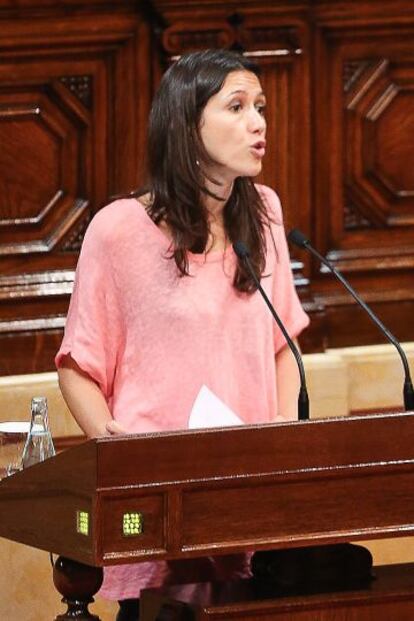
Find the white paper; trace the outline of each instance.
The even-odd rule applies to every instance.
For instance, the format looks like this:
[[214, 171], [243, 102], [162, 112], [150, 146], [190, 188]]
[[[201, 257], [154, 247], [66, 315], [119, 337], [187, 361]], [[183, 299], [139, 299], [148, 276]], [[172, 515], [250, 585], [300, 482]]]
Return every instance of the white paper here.
[[243, 421], [206, 386], [204, 384], [200, 390], [193, 405], [190, 415], [188, 425], [189, 429], [219, 427], [244, 425]]

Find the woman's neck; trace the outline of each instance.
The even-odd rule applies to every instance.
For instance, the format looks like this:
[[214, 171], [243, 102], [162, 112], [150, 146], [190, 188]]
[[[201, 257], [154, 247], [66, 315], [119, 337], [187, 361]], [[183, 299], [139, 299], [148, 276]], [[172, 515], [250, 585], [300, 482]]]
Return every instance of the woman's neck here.
[[227, 243], [227, 239], [224, 222], [224, 208], [231, 194], [233, 187], [233, 183], [224, 183], [221, 185], [214, 184], [207, 180], [206, 185], [207, 189], [219, 198], [208, 195], [204, 195], [204, 204], [206, 208], [208, 216], [210, 234], [207, 246], [208, 250], [225, 250]]
[[[233, 189], [233, 182], [229, 182], [223, 181], [218, 185], [206, 179], [205, 184], [206, 188], [213, 196], [204, 193], [203, 201], [211, 220], [221, 220], [224, 209]], [[217, 195], [217, 198], [213, 197]]]

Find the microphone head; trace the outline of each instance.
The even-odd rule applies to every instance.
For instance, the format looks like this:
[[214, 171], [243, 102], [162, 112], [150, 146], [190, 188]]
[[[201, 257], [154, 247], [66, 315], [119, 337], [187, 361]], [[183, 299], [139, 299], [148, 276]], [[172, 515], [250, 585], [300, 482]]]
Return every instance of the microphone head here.
[[243, 260], [249, 257], [249, 252], [246, 246], [241, 240], [237, 241], [233, 244], [233, 249], [238, 258], [242, 259]]
[[305, 248], [309, 242], [309, 241], [302, 232], [298, 229], [292, 229], [287, 236], [288, 241], [301, 248]]

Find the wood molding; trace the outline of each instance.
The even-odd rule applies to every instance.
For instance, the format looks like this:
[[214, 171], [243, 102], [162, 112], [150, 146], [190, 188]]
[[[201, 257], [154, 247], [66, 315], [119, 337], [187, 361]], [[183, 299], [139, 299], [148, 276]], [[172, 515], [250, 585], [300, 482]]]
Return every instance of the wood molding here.
[[[8, 352], [0, 362], [1, 370], [9, 373], [50, 369], [53, 365], [51, 355], [60, 337], [80, 245], [90, 218], [115, 194], [129, 191], [143, 182], [147, 118], [153, 91], [167, 65], [185, 51], [212, 46], [239, 49], [259, 63], [268, 99], [268, 153], [260, 180], [276, 188], [282, 200], [286, 229], [295, 226], [304, 231], [376, 309], [392, 331], [403, 340], [413, 340], [414, 192], [412, 172], [414, 117], [414, 7], [411, 0], [287, 0], [270, 4], [264, 0], [200, 0], [160, 0], [114, 3], [107, 0], [41, 0], [21, 0], [18, 4], [0, 0], [0, 141], [7, 146], [0, 154], [0, 345]], [[302, 336], [306, 352], [328, 347], [380, 342], [381, 337], [335, 282], [307, 254], [292, 250], [293, 266], [299, 294], [312, 319], [311, 328]], [[67, 279], [57, 274], [73, 274]], [[27, 360], [26, 351], [35, 359]]]
[[[115, 194], [135, 187], [142, 172], [142, 155], [145, 139], [145, 127], [141, 120], [147, 117], [153, 86], [146, 69], [149, 58], [150, 28], [140, 3], [125, 2], [117, 7], [105, 1], [89, 2], [65, 2], [66, 10], [60, 3], [28, 1], [18, 8], [0, 4], [0, 55], [0, 140], [3, 146], [0, 156], [0, 335], [0, 373], [18, 373], [53, 369], [53, 357], [60, 339], [71, 292], [78, 253], [88, 224], [95, 213]], [[69, 4], [75, 8], [71, 13], [67, 9]]]

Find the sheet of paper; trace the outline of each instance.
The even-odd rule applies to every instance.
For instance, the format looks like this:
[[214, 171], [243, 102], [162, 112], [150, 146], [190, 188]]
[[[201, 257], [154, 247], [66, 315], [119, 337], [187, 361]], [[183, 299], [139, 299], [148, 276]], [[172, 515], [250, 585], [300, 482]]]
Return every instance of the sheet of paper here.
[[243, 421], [206, 386], [204, 384], [200, 390], [193, 405], [190, 415], [188, 425], [190, 429], [203, 428], [233, 426], [244, 425]]

